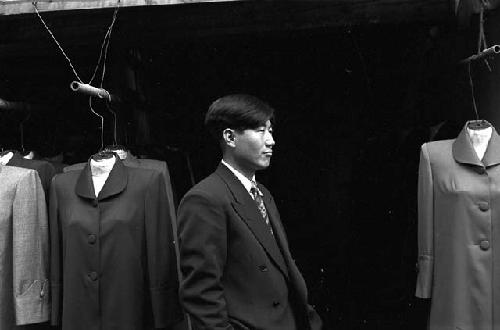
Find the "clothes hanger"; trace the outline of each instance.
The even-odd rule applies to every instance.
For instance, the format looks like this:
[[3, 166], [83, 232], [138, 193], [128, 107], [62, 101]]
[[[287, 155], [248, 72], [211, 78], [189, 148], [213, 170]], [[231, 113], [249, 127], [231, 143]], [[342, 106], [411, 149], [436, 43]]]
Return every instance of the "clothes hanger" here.
[[[471, 70], [471, 61], [467, 61], [468, 70], [469, 82], [471, 89], [472, 100], [473, 108], [475, 113], [476, 119], [468, 122], [467, 127], [472, 130], [480, 130], [488, 128], [493, 126], [487, 121], [479, 118], [477, 105], [475, 97], [474, 88], [474, 84], [472, 79]], [[486, 53], [491, 52], [487, 45], [484, 30], [484, 4], [482, 4], [480, 11], [479, 28], [479, 32], [477, 48], [478, 59], [483, 59], [490, 72], [492, 71], [487, 60], [486, 56], [480, 55], [486, 51]], [[496, 53], [495, 49], [498, 48], [492, 47], [494, 53]]]
[[101, 119], [101, 124], [100, 128], [101, 132], [101, 146], [100, 151], [90, 157], [96, 161], [104, 160], [105, 159], [109, 159], [115, 156], [116, 155], [115, 153], [111, 151], [105, 150], [103, 146], [104, 142], [103, 143], [104, 137], [103, 133], [104, 129], [104, 117], [96, 112], [93, 108], [92, 105], [92, 96], [90, 96], [89, 99], [89, 107], [91, 112], [95, 115]]
[[477, 119], [475, 120], [469, 121], [467, 124], [467, 128], [471, 129], [472, 130], [480, 130], [488, 128], [493, 126], [487, 121], [482, 119]]
[[3, 151], [0, 152], [0, 157], [2, 157], [12, 152], [12, 153], [16, 153], [17, 152], [16, 150], [8, 149], [7, 149], [3, 150], [3, 147], [2, 149]]
[[21, 155], [25, 156], [24, 138], [24, 125], [26, 121], [28, 121], [31, 115], [31, 114], [29, 111], [28, 113], [24, 119], [19, 123], [20, 141], [20, 149]]
[[128, 154], [128, 149], [123, 145], [117, 143], [117, 115], [110, 105], [109, 102], [106, 102], [106, 107], [108, 111], [112, 114], [114, 118], [113, 133], [113, 144], [104, 146], [102, 150], [103, 151], [107, 151], [116, 153], [120, 158], [121, 159], [126, 159]]
[[468, 121], [467, 125], [467, 129], [468, 128], [472, 130], [480, 130], [488, 128], [493, 126], [489, 123], [489, 122], [483, 119], [480, 119], [478, 112], [477, 104], [476, 102], [474, 90], [474, 84], [472, 79], [470, 62], [469, 61], [468, 66], [469, 82], [471, 90], [472, 102], [473, 108], [475, 115], [476, 119], [474, 120]]

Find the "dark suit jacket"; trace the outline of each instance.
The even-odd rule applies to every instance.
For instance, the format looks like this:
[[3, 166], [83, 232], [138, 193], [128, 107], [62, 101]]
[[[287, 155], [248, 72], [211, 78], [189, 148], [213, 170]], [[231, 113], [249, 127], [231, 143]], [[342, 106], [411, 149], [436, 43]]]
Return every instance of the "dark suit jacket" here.
[[258, 186], [263, 191], [265, 204], [274, 230], [274, 237], [270, 232], [255, 203], [242, 184], [228, 168], [221, 164], [214, 173], [192, 188], [181, 201], [178, 212], [178, 222], [182, 279], [180, 288], [181, 302], [193, 321], [193, 328], [206, 330], [235, 329], [292, 330], [294, 314], [297, 321], [297, 330], [321, 329], [321, 321], [315, 311], [307, 303], [307, 292], [304, 280], [291, 256], [285, 234], [276, 206], [270, 193], [264, 186]]
[[169, 219], [163, 178], [158, 171], [126, 167], [118, 158], [97, 199], [95, 195], [89, 164], [81, 171], [72, 171], [57, 175], [52, 181], [50, 199], [51, 267], [52, 305], [52, 324], [58, 324], [62, 318], [62, 329], [81, 330], [115, 329], [120, 330], [134, 330], [168, 326], [182, 317], [178, 300], [178, 285], [172, 228]]

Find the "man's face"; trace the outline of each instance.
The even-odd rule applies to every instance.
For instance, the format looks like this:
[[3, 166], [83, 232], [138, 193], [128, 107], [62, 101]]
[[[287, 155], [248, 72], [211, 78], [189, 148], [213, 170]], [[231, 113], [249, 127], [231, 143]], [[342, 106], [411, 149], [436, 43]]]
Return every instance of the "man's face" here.
[[242, 131], [234, 130], [234, 159], [242, 170], [252, 172], [266, 168], [270, 165], [270, 161], [272, 156], [272, 149], [275, 144], [272, 133], [273, 129], [269, 120], [264, 124], [266, 125], [252, 129], [246, 129]]

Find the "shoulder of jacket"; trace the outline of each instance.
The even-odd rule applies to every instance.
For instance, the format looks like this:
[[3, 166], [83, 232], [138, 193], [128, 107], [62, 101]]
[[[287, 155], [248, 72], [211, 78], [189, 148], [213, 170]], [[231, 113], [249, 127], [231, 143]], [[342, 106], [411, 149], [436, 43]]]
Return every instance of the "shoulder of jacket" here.
[[32, 169], [18, 167], [10, 166], [3, 166], [2, 171], [3, 175], [4, 173], [5, 180], [15, 181], [16, 182], [24, 179], [28, 177], [36, 175], [36, 170]]
[[433, 141], [424, 143], [421, 147], [422, 150], [425, 150], [430, 153], [438, 152], [442, 152], [446, 150], [451, 150], [453, 143], [456, 139], [447, 139], [449, 140], [445, 140]]
[[71, 171], [60, 173], [55, 174], [52, 178], [51, 180], [52, 184], [61, 184], [72, 183], [76, 184], [76, 181], [82, 172], [82, 170], [71, 170]]
[[228, 189], [223, 179], [214, 173], [211, 174], [192, 187], [184, 196], [184, 198], [197, 195], [205, 197], [212, 200], [219, 199], [228, 194]]

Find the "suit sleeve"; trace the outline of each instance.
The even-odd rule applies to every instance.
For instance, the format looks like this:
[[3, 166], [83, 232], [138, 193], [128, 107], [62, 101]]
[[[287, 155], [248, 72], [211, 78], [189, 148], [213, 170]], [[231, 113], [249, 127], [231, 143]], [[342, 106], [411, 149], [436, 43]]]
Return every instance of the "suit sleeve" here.
[[61, 234], [58, 216], [58, 205], [59, 203], [57, 195], [57, 177], [54, 177], [50, 186], [49, 209], [50, 247], [50, 280], [52, 305], [51, 314], [51, 324], [55, 326], [60, 323], [60, 315], [62, 299], [62, 279]]
[[200, 191], [191, 191], [182, 199], [178, 212], [178, 224], [180, 248], [180, 261], [182, 277], [180, 288], [181, 301], [185, 310], [191, 317], [193, 329], [214, 330], [230, 330], [234, 328], [229, 324], [222, 278], [227, 256], [227, 228], [223, 209], [213, 198]]
[[47, 213], [45, 195], [38, 174], [34, 171], [29, 171], [28, 175], [23, 178], [18, 184], [13, 205], [13, 276], [16, 324], [20, 325], [43, 322], [48, 320], [49, 316], [48, 256], [48, 234]]
[[145, 221], [147, 253], [148, 271], [151, 300], [153, 311], [155, 327], [159, 328], [163, 328], [171, 325], [182, 318], [182, 313], [178, 297], [178, 283], [177, 262], [174, 247], [174, 239], [168, 205], [166, 202], [166, 192], [164, 179], [158, 172], [154, 172], [148, 185], [148, 189], [145, 198]]
[[418, 272], [416, 288], [416, 296], [420, 298], [430, 298], [432, 293], [433, 268], [434, 262], [434, 251], [433, 242], [434, 234], [433, 225], [434, 227], [433, 214], [434, 204], [432, 171], [431, 169], [429, 156], [426, 144], [424, 144], [421, 149], [419, 169], [418, 190]]

